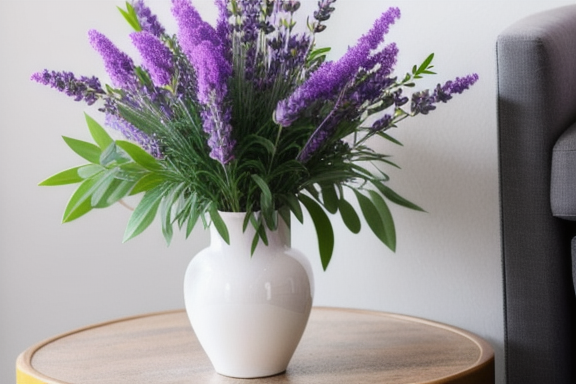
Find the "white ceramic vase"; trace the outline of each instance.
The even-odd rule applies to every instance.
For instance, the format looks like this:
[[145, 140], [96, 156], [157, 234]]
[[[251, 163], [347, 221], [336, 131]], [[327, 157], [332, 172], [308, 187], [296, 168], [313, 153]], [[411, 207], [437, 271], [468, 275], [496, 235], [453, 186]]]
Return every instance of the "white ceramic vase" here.
[[268, 247], [261, 240], [251, 257], [251, 245], [255, 231], [250, 224], [245, 231], [241, 231], [245, 214], [220, 212], [221, 216], [226, 224], [230, 235], [230, 245], [226, 244], [214, 227], [210, 226], [211, 242], [209, 247], [201, 251], [191, 261], [186, 272], [184, 284], [185, 305], [194, 332], [217, 372], [226, 376], [241, 378], [253, 378], [275, 375], [285, 371], [306, 327], [312, 305], [313, 291], [313, 277], [309, 261], [299, 252], [289, 247], [289, 230], [280, 218], [279, 230], [272, 232], [268, 231]]

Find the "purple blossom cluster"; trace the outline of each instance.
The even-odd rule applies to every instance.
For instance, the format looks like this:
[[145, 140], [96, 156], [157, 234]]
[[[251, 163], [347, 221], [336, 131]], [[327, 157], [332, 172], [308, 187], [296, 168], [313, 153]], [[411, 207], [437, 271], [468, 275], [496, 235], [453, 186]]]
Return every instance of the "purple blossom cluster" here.
[[105, 125], [119, 132], [127, 139], [136, 143], [153, 156], [158, 159], [164, 158], [163, 157], [159, 141], [143, 132], [125, 120], [113, 114], [106, 114]]
[[111, 79], [113, 84], [117, 87], [127, 87], [134, 86], [137, 80], [134, 71], [134, 64], [131, 58], [125, 53], [119, 50], [106, 36], [95, 30], [90, 30], [88, 33], [90, 42], [94, 49], [101, 55], [104, 60], [105, 68]]
[[332, 16], [335, 0], [320, 0], [311, 20], [307, 21], [308, 33], [294, 32], [294, 14], [300, 7], [299, 0], [214, 0], [219, 11], [215, 27], [205, 21], [189, 0], [172, 0], [172, 13], [179, 29], [176, 37], [168, 36], [165, 29], [142, 0], [132, 0], [132, 7], [142, 30], [129, 35], [141, 57], [142, 67], [137, 66], [128, 55], [116, 47], [106, 36], [95, 30], [88, 31], [89, 41], [103, 59], [105, 67], [115, 89], [109, 94], [103, 90], [98, 79], [85, 77], [77, 79], [72, 73], [48, 71], [32, 75], [33, 80], [52, 87], [90, 105], [100, 98], [105, 100], [106, 123], [157, 157], [161, 157], [161, 145], [156, 137], [131, 125], [120, 116], [116, 102], [132, 108], [158, 112], [160, 121], [174, 119], [183, 104], [201, 122], [212, 158], [225, 165], [235, 159], [235, 149], [241, 134], [233, 131], [233, 124], [246, 123], [241, 118], [254, 118], [234, 109], [244, 105], [244, 97], [269, 98], [264, 122], [256, 122], [261, 127], [274, 122], [283, 127], [301, 124], [312, 128], [296, 159], [304, 164], [329, 143], [340, 141], [336, 134], [342, 121], [357, 128], [373, 107], [384, 114], [374, 121], [369, 131], [373, 133], [386, 129], [395, 123], [395, 115], [387, 108], [398, 110], [410, 101], [411, 115], [426, 114], [435, 109], [438, 102], [446, 102], [478, 81], [476, 74], [453, 80], [430, 90], [412, 93], [411, 99], [402, 93], [402, 84], [392, 75], [398, 54], [396, 43], [384, 44], [385, 36], [400, 15], [399, 8], [390, 8], [379, 17], [368, 32], [338, 60], [309, 64], [310, 53], [315, 47], [315, 35], [326, 28], [325, 22]]
[[352, 81], [360, 69], [372, 62], [370, 54], [383, 42], [384, 36], [388, 31], [390, 26], [400, 15], [399, 8], [390, 8], [387, 12], [383, 13], [368, 33], [360, 38], [357, 45], [349, 49], [343, 57], [335, 62], [326, 62], [315, 72], [311, 75], [309, 79], [296, 89], [291, 96], [279, 102], [275, 114], [275, 119], [277, 123], [285, 127], [290, 126], [310, 104], [317, 100], [335, 100], [340, 92], [350, 86]]
[[101, 86], [99, 79], [95, 77], [90, 77], [82, 76], [78, 80], [72, 72], [60, 72], [44, 70], [43, 72], [34, 73], [31, 77], [32, 80], [42, 84], [47, 85], [74, 98], [75, 101], [84, 101], [89, 105], [94, 104], [98, 99], [102, 97], [105, 93]]
[[460, 94], [474, 84], [480, 77], [476, 74], [472, 74], [462, 78], [458, 77], [452, 81], [448, 81], [443, 85], [438, 85], [432, 94], [427, 90], [413, 93], [411, 103], [411, 111], [413, 115], [421, 114], [425, 115], [436, 108], [435, 104], [439, 102], [445, 103], [451, 99], [453, 94]]
[[173, 57], [171, 52], [158, 37], [148, 32], [144, 31], [130, 34], [133, 43], [139, 51], [142, 57], [145, 68], [148, 69], [154, 83], [158, 87], [163, 87], [171, 84], [174, 72]]
[[216, 30], [202, 19], [197, 11], [188, 0], [173, 0], [173, 6], [172, 11], [179, 27], [179, 40], [184, 53], [188, 58], [196, 73], [197, 97], [199, 103], [203, 105], [202, 117], [204, 130], [209, 136], [208, 144], [211, 149], [210, 156], [225, 165], [233, 159], [233, 149], [236, 142], [232, 139], [231, 114], [231, 108], [228, 101], [228, 80], [232, 74], [232, 68], [230, 63], [226, 58], [226, 54], [223, 50], [224, 46]]
[[149, 8], [145, 5], [143, 0], [138, 0], [131, 3], [135, 11], [140, 25], [143, 31], [147, 32], [157, 37], [160, 37], [165, 34], [165, 28], [161, 25], [157, 19], [157, 16], [153, 14]]

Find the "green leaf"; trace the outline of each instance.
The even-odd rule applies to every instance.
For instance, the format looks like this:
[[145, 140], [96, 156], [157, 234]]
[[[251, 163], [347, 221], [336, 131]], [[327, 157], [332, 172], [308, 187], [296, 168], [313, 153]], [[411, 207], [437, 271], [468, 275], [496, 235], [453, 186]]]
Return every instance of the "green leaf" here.
[[187, 220], [186, 237], [187, 238], [188, 238], [196, 224], [200, 216], [199, 209], [197, 205], [197, 194], [193, 194], [191, 197], [190, 208], [189, 216]]
[[132, 159], [132, 160], [146, 169], [153, 171], [162, 169], [162, 167], [158, 160], [151, 155], [139, 146], [131, 142], [118, 140], [116, 144], [126, 152]]
[[383, 224], [384, 229], [382, 235], [384, 240], [383, 241], [392, 251], [396, 251], [396, 235], [395, 226], [392, 215], [385, 201], [380, 194], [372, 190], [368, 190], [370, 196], [379, 214]]
[[378, 209], [372, 201], [366, 196], [362, 194], [356, 190], [353, 190], [356, 196], [360, 206], [363, 215], [368, 225], [371, 229], [374, 234], [385, 244], [390, 247], [388, 244], [389, 242], [389, 236], [386, 232], [385, 224]]
[[[413, 73], [417, 74], [421, 74], [423, 73], [430, 68], [431, 68], [430, 65], [434, 57], [434, 53], [433, 53], [428, 56], [416, 71], [413, 71]], [[416, 68], [416, 66], [413, 67]]]
[[281, 200], [282, 201], [286, 204], [289, 209], [300, 223], [303, 223], [304, 218], [303, 216], [303, 212], [298, 199], [294, 195], [290, 194], [288, 194], [280, 196]]
[[345, 199], [338, 200], [338, 209], [340, 212], [343, 221], [346, 226], [352, 233], [356, 234], [360, 232], [361, 228], [361, 222], [359, 217], [352, 205]]
[[127, 10], [126, 11], [119, 7], [117, 7], [125, 19], [135, 31], [140, 32], [142, 29], [139, 22], [135, 11], [131, 4], [128, 2], [126, 2], [126, 6]]
[[91, 194], [91, 203], [94, 208], [103, 208], [107, 206], [103, 201], [105, 201], [107, 196], [108, 188], [111, 186], [115, 176], [116, 170], [112, 170], [104, 173], [98, 178], [98, 182], [94, 186], [93, 191]]
[[224, 222], [219, 213], [215, 207], [213, 204], [209, 211], [209, 214], [213, 224], [224, 241], [229, 245], [230, 245], [230, 239], [228, 230], [225, 223]]
[[84, 179], [86, 179], [90, 178], [98, 173], [105, 171], [107, 169], [97, 164], [89, 164], [83, 166], [78, 169], [78, 175]]
[[372, 181], [373, 185], [388, 199], [394, 203], [407, 208], [418, 211], [425, 212], [425, 210], [413, 203], [402, 197], [390, 188], [380, 182]]
[[160, 205], [160, 216], [162, 227], [162, 231], [166, 241], [169, 246], [173, 235], [173, 223], [174, 221], [172, 217], [173, 211], [175, 209], [175, 205], [179, 199], [183, 188], [183, 184], [182, 184], [174, 188], [171, 188], [169, 194], [165, 196]]
[[70, 222], [84, 215], [92, 210], [93, 208], [91, 204], [90, 199], [86, 199], [78, 205], [67, 217], [67, 220], [64, 222]]
[[330, 220], [320, 205], [313, 199], [303, 194], [298, 195], [299, 200], [303, 203], [310, 215], [314, 224], [317, 236], [320, 256], [323, 269], [326, 270], [330, 262], [333, 253], [334, 245], [334, 232]]
[[[131, 182], [115, 178], [106, 186], [105, 190], [103, 184], [92, 196], [92, 204], [94, 208], [103, 208], [108, 207], [117, 202], [126, 196], [130, 191], [134, 183]], [[98, 198], [95, 197], [98, 192]]]
[[377, 133], [378, 135], [379, 136], [391, 142], [400, 146], [403, 146], [403, 144], [399, 141], [391, 136], [381, 131]]
[[113, 141], [107, 132], [100, 124], [87, 114], [85, 112], [85, 118], [91, 135], [95, 142], [100, 148], [102, 150], [106, 149]]
[[86, 166], [80, 166], [72, 168], [60, 172], [44, 180], [37, 185], [42, 186], [56, 186], [61, 185], [72, 184], [81, 182], [85, 179], [78, 174], [78, 170]]
[[112, 142], [109, 146], [105, 148], [100, 156], [100, 160], [99, 161], [101, 165], [107, 167], [114, 164], [121, 164], [125, 163], [129, 161], [129, 159], [124, 151], [123, 151], [117, 146], [115, 142]]
[[338, 198], [334, 184], [326, 184], [321, 186], [322, 199], [325, 209], [332, 214], [336, 213], [338, 209]]
[[98, 176], [88, 179], [84, 180], [74, 192], [66, 205], [62, 221], [63, 223], [71, 221], [79, 217], [88, 212], [86, 205], [87, 204], [91, 206], [90, 197], [94, 190], [93, 186], [94, 187], [99, 180]]
[[130, 218], [125, 231], [123, 242], [127, 241], [141, 233], [152, 223], [154, 219], [163, 196], [163, 188], [156, 188], [146, 192], [140, 202], [136, 207]]
[[256, 174], [252, 174], [251, 177], [261, 190], [261, 212], [263, 215], [269, 228], [275, 230], [277, 226], [277, 222], [275, 218], [274, 209], [273, 199], [272, 194], [266, 181]]
[[156, 173], [149, 173], [144, 176], [138, 180], [132, 189], [129, 195], [135, 195], [139, 193], [148, 191], [156, 187], [161, 184], [165, 180], [162, 176]]
[[102, 151], [97, 145], [87, 142], [63, 136], [64, 140], [72, 150], [85, 159], [95, 164], [99, 164]]
[[270, 154], [274, 154], [276, 150], [274, 143], [270, 140], [264, 137], [255, 134], [248, 137], [247, 138], [254, 144], [258, 144], [265, 148], [268, 153]]

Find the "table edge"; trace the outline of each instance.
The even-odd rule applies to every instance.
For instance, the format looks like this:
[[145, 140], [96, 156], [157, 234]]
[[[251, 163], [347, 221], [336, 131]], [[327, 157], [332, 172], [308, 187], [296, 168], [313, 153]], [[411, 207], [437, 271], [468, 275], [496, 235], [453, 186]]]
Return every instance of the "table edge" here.
[[[394, 318], [400, 320], [418, 323], [446, 330], [463, 336], [477, 345], [480, 351], [480, 356], [474, 364], [463, 370], [424, 384], [441, 384], [465, 376], [473, 371], [494, 370], [494, 351], [491, 345], [486, 341], [472, 332], [447, 324], [414, 316], [374, 310], [321, 306], [315, 306], [312, 310], [350, 312], [375, 316]], [[32, 364], [33, 355], [43, 347], [55, 341], [77, 333], [117, 323], [149, 317], [181, 313], [185, 312], [184, 308], [133, 315], [93, 324], [75, 329], [49, 338], [35, 344], [27, 349], [19, 355], [16, 361], [16, 384], [73, 384], [46, 376], [35, 369]]]

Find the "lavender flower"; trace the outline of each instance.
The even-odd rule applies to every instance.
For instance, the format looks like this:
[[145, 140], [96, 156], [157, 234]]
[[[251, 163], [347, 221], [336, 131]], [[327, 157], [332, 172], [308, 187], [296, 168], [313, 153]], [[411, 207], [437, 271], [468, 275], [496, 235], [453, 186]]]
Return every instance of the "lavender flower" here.
[[220, 37], [212, 26], [203, 20], [197, 10], [190, 4], [189, 0], [173, 0], [172, 12], [177, 22], [179, 29], [178, 37], [181, 45], [185, 53], [189, 56], [196, 45], [205, 40], [209, 40], [216, 47], [221, 47], [222, 43]]
[[197, 88], [197, 98], [204, 108], [202, 115], [204, 131], [209, 134], [208, 144], [211, 149], [210, 156], [225, 165], [233, 159], [233, 148], [235, 143], [231, 136], [232, 129], [230, 124], [231, 116], [230, 106], [227, 101], [228, 87], [227, 82], [232, 73], [231, 64], [227, 61], [223, 46], [215, 29], [202, 20], [195, 8], [186, 0], [174, 0], [172, 11], [179, 26], [179, 37], [182, 48], [196, 72]]
[[149, 71], [155, 85], [158, 87], [169, 85], [171, 82], [174, 70], [173, 64], [173, 60], [171, 52], [156, 36], [148, 32], [137, 32], [130, 35], [133, 43], [140, 52], [145, 66]]
[[327, 21], [330, 17], [335, 8], [331, 6], [336, 0], [320, 0], [318, 3], [318, 10], [313, 13], [314, 18], [318, 22], [312, 24], [312, 28], [314, 33], [320, 33], [326, 29], [326, 25], [322, 24], [322, 22]]
[[458, 77], [453, 81], [448, 81], [442, 86], [438, 85], [434, 92], [435, 100], [437, 101], [446, 102], [452, 98], [452, 94], [460, 94], [474, 84], [479, 78], [478, 74], [472, 74], [462, 78]]
[[148, 32], [157, 37], [159, 37], [165, 34], [165, 30], [163, 26], [157, 21], [157, 16], [153, 14], [149, 8], [145, 5], [143, 0], [138, 0], [131, 3], [135, 11], [140, 25], [143, 31]]
[[105, 120], [105, 124], [109, 127], [119, 132], [127, 139], [136, 143], [153, 156], [158, 159], [164, 158], [161, 150], [159, 141], [143, 132], [125, 120], [113, 114], [107, 114]]
[[382, 131], [387, 129], [392, 122], [393, 120], [392, 116], [388, 114], [385, 114], [384, 116], [374, 122], [371, 128], [374, 131]]
[[105, 67], [114, 85], [118, 87], [130, 86], [135, 82], [134, 67], [132, 59], [127, 55], [119, 50], [107, 37], [95, 30], [90, 30], [88, 33], [91, 44], [95, 50], [99, 52], [103, 59], [105, 64]]
[[451, 99], [453, 94], [460, 94], [476, 82], [480, 77], [476, 74], [472, 74], [462, 78], [458, 77], [453, 81], [448, 81], [442, 86], [438, 85], [431, 95], [428, 90], [412, 94], [411, 110], [413, 115], [422, 114], [426, 115], [430, 111], [436, 109], [435, 103], [440, 102], [446, 102]]
[[210, 135], [208, 143], [212, 151], [210, 156], [224, 164], [228, 163], [233, 157], [232, 151], [235, 143], [231, 136], [232, 129], [230, 124], [231, 116], [230, 107], [226, 100], [228, 90], [227, 81], [231, 73], [230, 65], [212, 44], [208, 39], [194, 47], [190, 60], [196, 71], [197, 81], [197, 93], [198, 101], [206, 107], [202, 114], [204, 131]]
[[327, 62], [320, 66], [317, 71], [312, 74], [309, 79], [296, 89], [292, 95], [278, 103], [275, 113], [275, 121], [279, 124], [286, 127], [291, 125], [299, 116], [302, 110], [316, 100], [333, 100], [350, 82], [356, 75], [359, 69], [366, 65], [370, 60], [370, 52], [378, 47], [383, 40], [384, 34], [388, 32], [390, 26], [400, 15], [399, 8], [391, 8], [375, 22], [373, 27], [366, 35], [362, 36], [356, 46], [350, 48], [344, 56], [335, 63]]
[[[232, 15], [227, 6], [227, 0], [215, 0], [215, 3], [218, 9], [218, 16], [216, 28], [216, 33], [223, 46], [223, 51], [229, 54], [231, 53], [231, 47], [230, 36], [232, 32], [232, 26], [230, 22], [230, 19]], [[227, 57], [228, 60], [231, 61], [231, 57]]]
[[412, 94], [411, 111], [413, 115], [421, 114], [426, 115], [431, 111], [436, 109], [435, 103], [436, 101], [433, 95], [430, 95], [429, 90], [425, 90], [420, 92], [416, 92]]
[[99, 98], [106, 94], [105, 93], [102, 88], [99, 79], [95, 77], [91, 77], [91, 78], [83, 76], [79, 79], [76, 78], [72, 72], [60, 72], [44, 70], [45, 71], [36, 73], [31, 76], [31, 80], [35, 81], [42, 84], [47, 85], [74, 98], [75, 101], [80, 101], [84, 100], [88, 105], [92, 105]]

